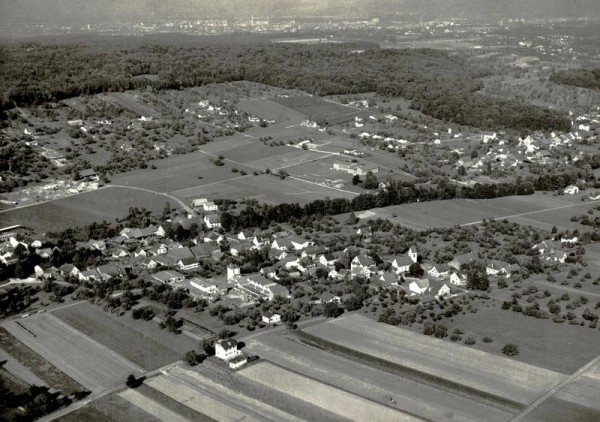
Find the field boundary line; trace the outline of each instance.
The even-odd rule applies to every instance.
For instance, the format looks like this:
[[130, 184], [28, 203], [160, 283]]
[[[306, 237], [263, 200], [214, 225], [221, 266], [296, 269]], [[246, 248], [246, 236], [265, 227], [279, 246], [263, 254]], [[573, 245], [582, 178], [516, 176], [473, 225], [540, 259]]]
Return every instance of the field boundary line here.
[[229, 179], [222, 180], [202, 185], [198, 185], [193, 187], [180, 189], [179, 190], [171, 191], [170, 193], [174, 195], [177, 194], [181, 194], [184, 192], [211, 186], [229, 182], [241, 179], [246, 177], [250, 177], [252, 175], [247, 174], [245, 175], [239, 176]]
[[132, 186], [122, 185], [118, 185], [110, 184], [112, 185], [107, 185], [98, 189], [119, 188], [129, 189], [141, 191], [145, 192], [166, 197], [175, 201], [187, 212], [192, 215], [196, 215], [195, 211], [194, 211], [187, 205], [181, 200], [173, 196], [168, 193], [154, 191], [149, 189]]
[[[596, 200], [592, 201], [587, 201], [579, 203], [562, 206], [540, 210], [521, 213], [511, 215], [494, 217], [490, 217], [490, 219], [499, 220], [503, 219], [519, 217], [541, 213], [549, 212], [554, 211], [587, 205], [596, 203], [600, 203], [600, 200]], [[476, 221], [474, 222], [466, 223], [459, 225], [462, 227], [481, 224], [484, 221]]]
[[551, 397], [578, 378], [586, 371], [591, 367], [600, 361], [600, 354], [598, 356], [586, 364], [573, 374], [559, 383], [545, 394], [538, 399], [528, 407], [515, 417], [512, 420], [512, 422], [519, 422], [523, 420], [530, 413], [538, 407], [545, 401]]

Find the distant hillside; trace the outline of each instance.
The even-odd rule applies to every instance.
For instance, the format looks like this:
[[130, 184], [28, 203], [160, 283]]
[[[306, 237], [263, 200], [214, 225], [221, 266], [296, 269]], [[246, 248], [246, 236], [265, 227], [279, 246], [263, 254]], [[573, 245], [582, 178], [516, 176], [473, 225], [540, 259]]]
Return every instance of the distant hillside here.
[[466, 17], [470, 18], [523, 17], [566, 17], [581, 16], [600, 17], [600, 1], [596, 0], [244, 0], [45, 0], [0, 0], [0, 22], [42, 22], [68, 24], [91, 22], [121, 22], [168, 18], [202, 19], [206, 18], [245, 19], [252, 17], [272, 17], [293, 16], [297, 17], [318, 16], [351, 16], [415, 15], [434, 17]]

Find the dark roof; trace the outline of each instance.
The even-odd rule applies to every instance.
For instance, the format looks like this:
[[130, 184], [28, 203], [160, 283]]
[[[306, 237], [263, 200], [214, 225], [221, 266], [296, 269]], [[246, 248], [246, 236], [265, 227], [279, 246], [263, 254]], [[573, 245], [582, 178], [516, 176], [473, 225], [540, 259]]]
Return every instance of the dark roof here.
[[222, 339], [216, 342], [223, 348], [227, 350], [230, 349], [234, 348], [237, 349], [237, 341], [234, 339]]

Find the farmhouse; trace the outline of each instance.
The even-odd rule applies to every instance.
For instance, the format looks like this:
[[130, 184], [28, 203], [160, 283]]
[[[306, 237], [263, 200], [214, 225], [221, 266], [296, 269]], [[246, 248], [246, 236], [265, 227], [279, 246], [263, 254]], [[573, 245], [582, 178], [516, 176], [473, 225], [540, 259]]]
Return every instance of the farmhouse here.
[[281, 315], [269, 311], [262, 315], [262, 321], [266, 324], [275, 325], [281, 323]]
[[241, 355], [242, 353], [238, 348], [238, 344], [236, 340], [232, 339], [220, 339], [215, 344], [215, 355], [216, 357], [225, 361], [228, 361]]
[[336, 162], [333, 166], [334, 170], [342, 171], [353, 175], [364, 176], [369, 172], [374, 173], [378, 173], [379, 171], [378, 167], [374, 165], [361, 164], [357, 163], [348, 163]]
[[87, 169], [79, 172], [79, 177], [84, 180], [89, 181], [98, 181], [99, 177], [95, 170], [91, 169]]
[[319, 296], [319, 302], [323, 304], [330, 303], [341, 303], [341, 299], [339, 296], [335, 295], [330, 292], [325, 292]]
[[177, 264], [180, 270], [189, 270], [196, 269], [199, 267], [199, 263], [197, 259], [194, 257], [188, 257], [178, 260]]
[[153, 279], [161, 283], [166, 283], [170, 284], [184, 280], [185, 276], [179, 272], [170, 270], [162, 271], [153, 274], [152, 277]]
[[268, 279], [261, 275], [253, 275], [255, 276], [248, 277], [239, 281], [236, 286], [236, 291], [249, 298], [254, 300], [261, 299], [272, 300], [277, 296], [288, 297], [290, 296], [289, 289], [277, 284], [273, 281]]
[[202, 295], [207, 296], [217, 296], [221, 295], [226, 294], [228, 289], [226, 284], [222, 282], [217, 282], [213, 279], [206, 279], [195, 277], [189, 280], [191, 286], [200, 291]]

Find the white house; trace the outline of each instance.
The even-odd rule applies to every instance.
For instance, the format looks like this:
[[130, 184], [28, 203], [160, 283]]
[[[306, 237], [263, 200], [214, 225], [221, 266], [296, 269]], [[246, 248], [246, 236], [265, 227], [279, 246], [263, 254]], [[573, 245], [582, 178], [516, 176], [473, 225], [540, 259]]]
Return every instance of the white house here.
[[415, 263], [418, 261], [418, 253], [416, 247], [412, 246], [409, 248], [408, 255], [414, 264]]
[[404, 273], [408, 272], [410, 267], [413, 263], [412, 259], [410, 257], [406, 256], [398, 256], [393, 259], [391, 263], [393, 268], [394, 268], [397, 273]]
[[571, 185], [564, 189], [564, 193], [567, 194], [573, 195], [578, 193], [579, 192], [579, 188], [577, 186]]
[[465, 286], [467, 282], [467, 279], [465, 275], [461, 273], [457, 272], [453, 272], [450, 276], [449, 280], [451, 284], [459, 286]]
[[243, 353], [238, 349], [237, 341], [233, 339], [221, 339], [215, 343], [215, 355], [216, 357], [225, 361], [228, 361], [237, 357]]
[[281, 315], [269, 311], [262, 315], [262, 321], [266, 324], [275, 325], [281, 323]]
[[220, 228], [221, 224], [219, 215], [215, 214], [204, 215], [204, 222], [208, 228], [212, 229], [213, 228]]
[[209, 201], [202, 204], [202, 207], [205, 212], [213, 212], [218, 211], [218, 205], [211, 201]]
[[417, 279], [409, 283], [409, 292], [416, 295], [421, 295], [427, 292], [429, 288], [429, 281], [427, 278]]

